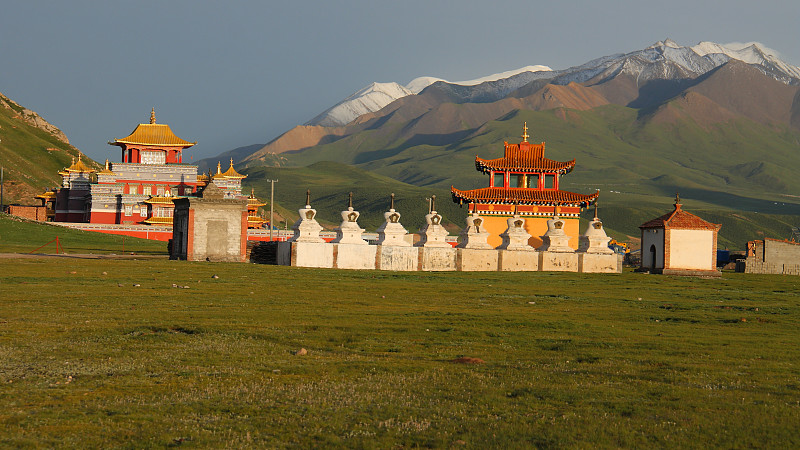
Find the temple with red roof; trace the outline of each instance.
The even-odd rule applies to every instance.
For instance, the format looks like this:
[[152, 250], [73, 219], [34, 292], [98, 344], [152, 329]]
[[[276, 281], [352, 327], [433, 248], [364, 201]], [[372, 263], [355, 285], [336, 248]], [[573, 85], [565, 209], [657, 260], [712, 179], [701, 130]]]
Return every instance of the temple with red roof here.
[[581, 210], [597, 200], [598, 192], [586, 195], [560, 190], [560, 177], [569, 173], [575, 167], [575, 160], [563, 162], [545, 158], [545, 143], [533, 144], [528, 142], [527, 123], [524, 123], [522, 141], [518, 144], [504, 143], [504, 157], [494, 159], [485, 159], [475, 156], [476, 170], [489, 175], [489, 187], [464, 191], [451, 186], [452, 199], [459, 204], [468, 203], [470, 212], [475, 212], [484, 217], [486, 230], [490, 233], [488, 243], [496, 248], [501, 242], [500, 234], [506, 229], [506, 220], [516, 212], [526, 219], [525, 229], [531, 234], [530, 245], [537, 247], [543, 243], [540, 238], [547, 230], [547, 220], [557, 214], [564, 221], [565, 231], [571, 237], [570, 246], [577, 248], [579, 235], [578, 220]]

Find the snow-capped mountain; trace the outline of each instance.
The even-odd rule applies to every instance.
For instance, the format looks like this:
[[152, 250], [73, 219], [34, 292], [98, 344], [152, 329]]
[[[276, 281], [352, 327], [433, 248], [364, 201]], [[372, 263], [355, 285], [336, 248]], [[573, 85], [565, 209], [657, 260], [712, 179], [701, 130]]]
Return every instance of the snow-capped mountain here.
[[510, 79], [515, 80], [499, 85], [503, 95], [531, 81], [530, 77], [517, 77], [521, 74], [551, 71], [550, 67], [539, 65], [535, 65], [491, 75], [471, 80], [456, 82], [452, 82], [439, 78], [426, 76], [416, 78], [407, 85], [403, 86], [395, 82], [383, 83], [374, 82], [338, 103], [309, 121], [304, 125], [335, 126], [346, 125], [356, 118], [367, 113], [377, 111], [396, 100], [411, 95], [417, 94], [432, 84], [440, 81], [450, 84], [462, 86], [474, 86], [489, 82]]
[[644, 49], [624, 54], [617, 54], [597, 59], [582, 65], [556, 72], [558, 76], [552, 81], [557, 84], [566, 84], [570, 82], [583, 83], [593, 79], [599, 82], [621, 74], [634, 76], [639, 84], [656, 79], [674, 80], [685, 78], [694, 78], [718, 67], [733, 59], [741, 61], [754, 66], [767, 75], [786, 84], [800, 84], [800, 68], [787, 64], [754, 43], [742, 48], [732, 48], [710, 42], [703, 42], [691, 47], [682, 46], [669, 39], [658, 42]]
[[571, 82], [583, 83], [587, 82], [600, 83], [623, 74], [633, 77], [638, 85], [642, 85], [652, 80], [671, 80], [692, 79], [709, 72], [733, 59], [752, 65], [765, 74], [786, 84], [795, 85], [800, 84], [800, 68], [783, 62], [769, 49], [757, 43], [720, 45], [712, 42], [701, 42], [693, 46], [682, 46], [667, 38], [641, 50], [602, 57], [577, 66], [562, 70], [553, 70], [549, 67], [541, 65], [528, 66], [467, 81], [450, 82], [441, 78], [427, 76], [416, 78], [404, 86], [397, 83], [373, 83], [353, 94], [309, 121], [305, 125], [336, 126], [346, 125], [361, 115], [377, 111], [398, 99], [417, 94], [437, 82], [445, 83], [445, 89], [453, 95], [466, 101], [484, 102], [497, 100], [535, 80], [547, 78], [551, 83], [565, 85]]

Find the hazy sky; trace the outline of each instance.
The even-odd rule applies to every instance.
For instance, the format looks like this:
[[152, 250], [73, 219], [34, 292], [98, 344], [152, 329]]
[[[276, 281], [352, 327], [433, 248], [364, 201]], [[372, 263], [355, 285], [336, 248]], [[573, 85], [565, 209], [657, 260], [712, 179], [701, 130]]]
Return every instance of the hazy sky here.
[[138, 123], [148, 122], [151, 107], [155, 107], [159, 123], [168, 123], [179, 137], [199, 143], [187, 153], [197, 159], [246, 145], [266, 142], [294, 126], [303, 123], [372, 81], [406, 83], [419, 76], [426, 75], [461, 81], [539, 63], [559, 70], [605, 55], [641, 49], [667, 37], [684, 46], [707, 40], [719, 43], [758, 41], [777, 51], [785, 61], [800, 66], [800, 1], [612, 1], [410, 0], [398, 1], [192, 1], [172, 0], [150, 1], [6, 1], [0, 11], [0, 92], [38, 113], [65, 132], [73, 144], [98, 161], [119, 159], [119, 151], [105, 142], [128, 135]]

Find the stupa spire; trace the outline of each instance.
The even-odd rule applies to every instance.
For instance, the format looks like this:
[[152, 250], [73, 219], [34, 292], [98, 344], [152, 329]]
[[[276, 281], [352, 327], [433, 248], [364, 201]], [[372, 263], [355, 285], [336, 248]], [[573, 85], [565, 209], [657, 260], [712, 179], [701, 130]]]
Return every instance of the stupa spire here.
[[150, 120], [150, 124], [156, 124], [156, 119], [154, 107], [151, 110]]
[[523, 141], [521, 142], [528, 142], [529, 134], [528, 136], [528, 131], [527, 122], [524, 122], [523, 131], [523, 136], [522, 134]]

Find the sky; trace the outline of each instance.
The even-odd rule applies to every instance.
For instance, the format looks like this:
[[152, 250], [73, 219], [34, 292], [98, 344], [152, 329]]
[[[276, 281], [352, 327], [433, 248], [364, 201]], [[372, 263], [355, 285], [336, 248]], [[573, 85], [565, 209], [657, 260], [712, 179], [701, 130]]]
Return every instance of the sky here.
[[708, 40], [716, 43], [759, 42], [777, 51], [785, 62], [800, 66], [799, 1], [599, 1], [431, 0], [244, 1], [154, 0], [5, 1], [0, 9], [0, 92], [61, 128], [76, 147], [97, 161], [119, 159], [119, 152], [106, 142], [127, 136], [139, 123], [147, 123], [153, 106], [159, 123], [167, 123], [180, 138], [199, 143], [185, 153], [183, 161], [213, 156], [236, 147], [266, 143], [296, 125], [300, 125], [373, 81], [407, 83], [418, 76], [433, 76], [451, 80], [466, 80], [537, 64], [564, 69], [602, 56], [639, 50], [667, 37], [684, 46]]

